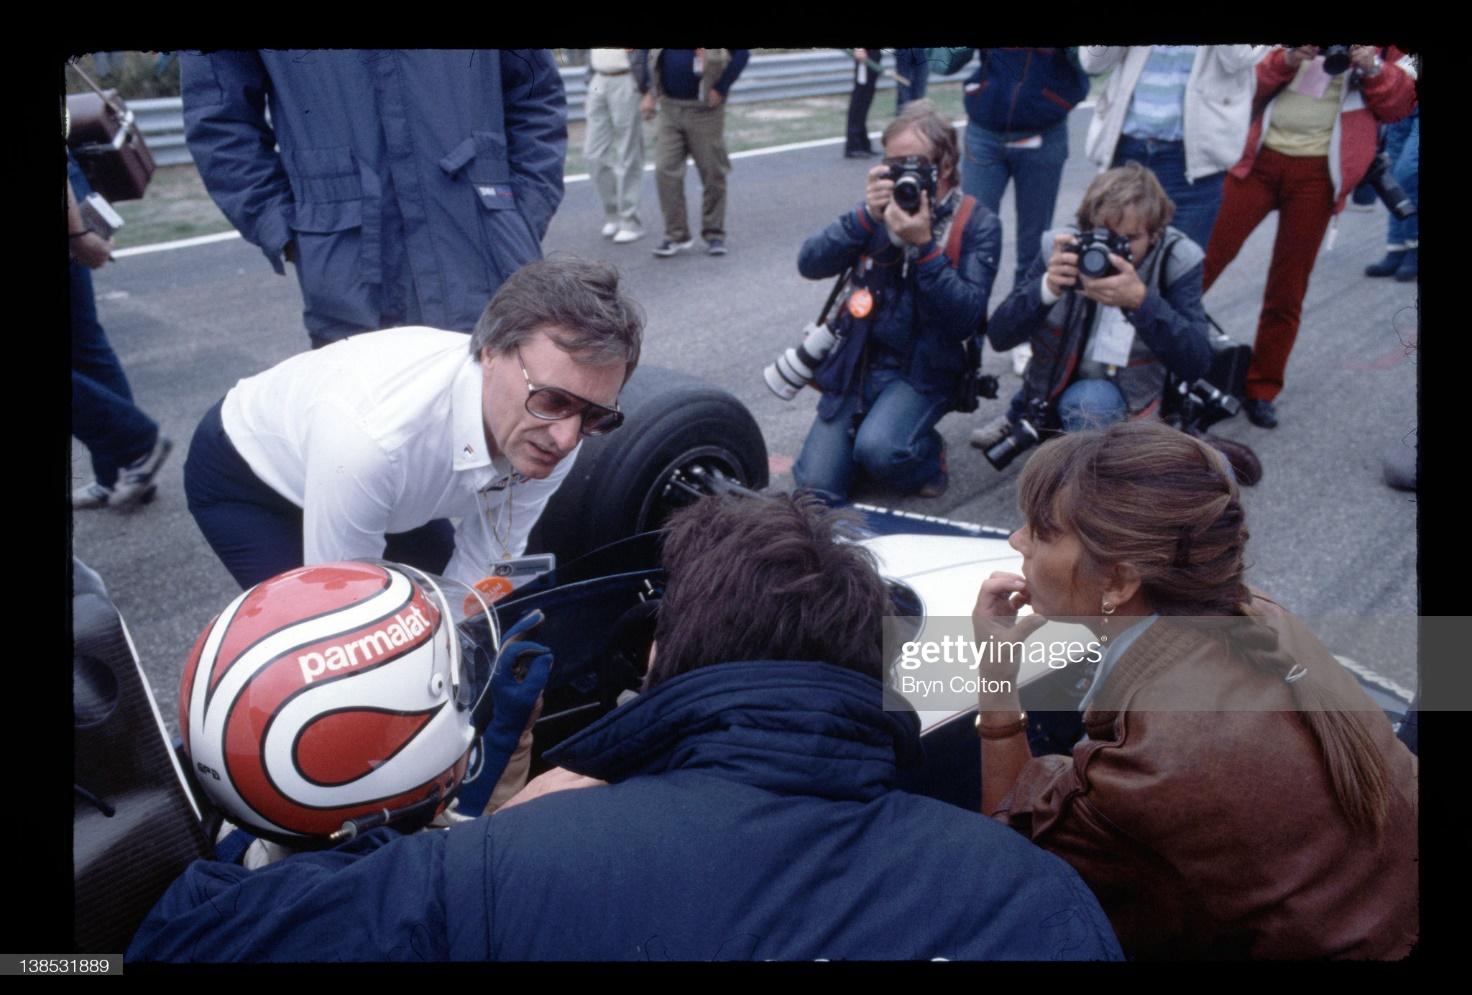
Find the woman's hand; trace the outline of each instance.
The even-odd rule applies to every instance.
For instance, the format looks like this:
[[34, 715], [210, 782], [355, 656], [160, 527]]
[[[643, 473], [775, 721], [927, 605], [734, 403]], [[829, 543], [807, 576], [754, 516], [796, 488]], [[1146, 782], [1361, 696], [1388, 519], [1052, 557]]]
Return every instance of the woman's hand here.
[[[1018, 620], [1018, 609], [1030, 603], [1026, 579], [1018, 574], [999, 571], [992, 573], [981, 585], [972, 615], [975, 642], [1022, 643], [1046, 621], [1044, 617], [1034, 614]], [[1014, 687], [1022, 654], [1014, 652], [988, 652], [981, 665], [981, 676], [990, 680], [1005, 681]]]
[[1374, 78], [1381, 70], [1382, 63], [1379, 57], [1379, 50], [1376, 46], [1362, 45], [1354, 45], [1350, 47], [1351, 60], [1364, 76]]
[[891, 202], [894, 183], [889, 177], [889, 169], [887, 165], [880, 164], [873, 167], [868, 171], [865, 199], [866, 206], [871, 217], [876, 223], [883, 224], [886, 210]]

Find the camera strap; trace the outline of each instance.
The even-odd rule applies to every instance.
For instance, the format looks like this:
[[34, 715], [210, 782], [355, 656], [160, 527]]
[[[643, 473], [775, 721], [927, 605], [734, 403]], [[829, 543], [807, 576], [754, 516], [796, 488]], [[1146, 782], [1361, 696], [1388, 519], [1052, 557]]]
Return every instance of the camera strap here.
[[857, 264], [848, 267], [837, 278], [818, 316], [817, 323], [821, 325], [829, 325], [828, 320], [833, 307], [839, 296], [854, 273]]
[[945, 253], [953, 268], [958, 268], [962, 240], [966, 224], [977, 203], [974, 197], [965, 195], [948, 223], [944, 239]]

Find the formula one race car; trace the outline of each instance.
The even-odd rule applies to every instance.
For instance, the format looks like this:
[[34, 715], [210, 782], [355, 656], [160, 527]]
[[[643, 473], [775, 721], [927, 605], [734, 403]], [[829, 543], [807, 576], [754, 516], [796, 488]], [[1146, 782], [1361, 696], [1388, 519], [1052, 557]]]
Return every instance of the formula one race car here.
[[[500, 634], [533, 609], [547, 616], [536, 638], [557, 656], [535, 732], [533, 775], [541, 770], [540, 753], [607, 713], [640, 687], [664, 577], [658, 563], [658, 524], [675, 508], [704, 494], [758, 490], [767, 485], [767, 450], [755, 422], [735, 397], [672, 371], [641, 368], [622, 395], [628, 422], [622, 432], [589, 441], [534, 534], [532, 548], [557, 552], [558, 566], [495, 604], [494, 617], [462, 620], [462, 635], [493, 659]], [[219, 822], [190, 765], [168, 736], [123, 623], [96, 575], [77, 562], [74, 583], [74, 952], [122, 951], [145, 913], [188, 862], [211, 853]], [[890, 590], [895, 616], [917, 621], [969, 617], [979, 581], [993, 570], [1019, 571], [1021, 560], [1002, 530], [855, 504], [860, 519], [849, 538], [873, 551]], [[912, 696], [922, 722], [926, 763], [906, 772], [900, 787], [972, 810], [979, 804], [980, 775], [972, 708], [936, 707]], [[1067, 752], [1082, 730], [1077, 706], [1089, 682], [1077, 670], [1025, 664], [1018, 680], [1034, 752]], [[1352, 666], [1371, 698], [1397, 723], [1407, 716], [1410, 696], [1381, 677]], [[461, 812], [479, 813], [494, 786], [484, 777], [461, 784], [457, 803]]]

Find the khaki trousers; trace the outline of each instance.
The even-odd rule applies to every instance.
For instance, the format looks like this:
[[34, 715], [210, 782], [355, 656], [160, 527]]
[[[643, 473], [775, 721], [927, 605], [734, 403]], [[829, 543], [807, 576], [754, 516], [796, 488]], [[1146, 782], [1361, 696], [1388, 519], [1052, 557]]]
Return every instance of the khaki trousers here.
[[663, 97], [660, 101], [656, 137], [656, 183], [667, 238], [677, 243], [690, 240], [684, 189], [685, 164], [687, 157], [693, 158], [702, 183], [701, 236], [707, 240], [725, 237], [726, 175], [732, 167], [723, 142], [724, 107], [712, 108], [700, 102]]
[[585, 105], [586, 117], [585, 158], [604, 208], [605, 220], [639, 225], [638, 213], [644, 157], [642, 128], [639, 111], [640, 95], [631, 73], [614, 76], [594, 72], [590, 75]]

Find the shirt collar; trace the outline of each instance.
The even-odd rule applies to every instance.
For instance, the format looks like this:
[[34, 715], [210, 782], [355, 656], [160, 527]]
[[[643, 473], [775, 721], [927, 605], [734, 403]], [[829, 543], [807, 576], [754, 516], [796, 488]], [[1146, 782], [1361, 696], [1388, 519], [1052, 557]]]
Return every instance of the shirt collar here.
[[493, 459], [487, 443], [484, 422], [484, 378], [481, 365], [476, 357], [467, 357], [465, 364], [459, 367], [451, 387], [452, 465], [455, 472], [475, 471], [475, 485], [477, 490], [501, 490], [511, 484], [526, 482], [529, 478], [512, 470], [509, 460], [504, 457]]
[[452, 467], [457, 472], [479, 470], [476, 487], [495, 486], [500, 478], [507, 478], [500, 486], [510, 482], [510, 477], [521, 477], [511, 472], [509, 462], [503, 458], [493, 461], [486, 438], [483, 411], [484, 380], [481, 363], [472, 355], [457, 371], [451, 386], [452, 451]]

